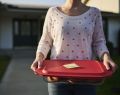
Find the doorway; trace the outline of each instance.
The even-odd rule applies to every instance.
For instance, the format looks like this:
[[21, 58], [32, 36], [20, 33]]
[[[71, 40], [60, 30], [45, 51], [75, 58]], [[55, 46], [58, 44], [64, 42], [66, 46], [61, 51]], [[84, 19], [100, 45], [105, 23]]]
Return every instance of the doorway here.
[[22, 19], [14, 19], [13, 22], [13, 39], [14, 47], [30, 46], [37, 46], [38, 36], [39, 28], [39, 24], [37, 19], [24, 19], [26, 20]]

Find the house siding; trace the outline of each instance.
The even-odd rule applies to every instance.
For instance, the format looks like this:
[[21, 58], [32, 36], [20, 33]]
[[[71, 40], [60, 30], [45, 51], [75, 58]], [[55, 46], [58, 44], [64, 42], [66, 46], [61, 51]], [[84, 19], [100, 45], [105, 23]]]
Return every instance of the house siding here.
[[108, 32], [109, 30], [108, 36], [108, 40], [113, 43], [114, 48], [117, 48], [118, 46], [118, 36], [120, 28], [120, 18], [109, 18], [108, 23]]
[[12, 43], [13, 45], [12, 41], [13, 43], [12, 38], [13, 34], [12, 33], [12, 18], [6, 17], [1, 17], [0, 23], [1, 21], [0, 26], [1, 26], [0, 29], [0, 48], [3, 49], [12, 49], [13, 47]]
[[1, 20], [1, 16], [0, 18], [0, 49], [1, 47], [1, 36], [2, 38], [1, 31], [1, 24], [2, 26]]

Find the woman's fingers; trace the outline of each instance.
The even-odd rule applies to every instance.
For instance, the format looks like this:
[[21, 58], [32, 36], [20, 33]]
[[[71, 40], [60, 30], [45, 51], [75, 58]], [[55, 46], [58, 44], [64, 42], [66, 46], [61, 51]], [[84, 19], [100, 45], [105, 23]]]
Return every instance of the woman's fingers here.
[[58, 77], [53, 77], [51, 78], [55, 81], [58, 81]]
[[47, 80], [50, 82], [54, 82], [58, 81], [58, 77], [49, 77], [51, 76], [47, 77]]
[[35, 73], [35, 71], [38, 66], [36, 59], [32, 64], [31, 67], [31, 68]]
[[75, 83], [74, 80], [70, 79], [66, 81], [70, 82], [68, 83], [74, 84]]
[[107, 70], [110, 70], [110, 66], [108, 62], [106, 61], [104, 61], [104, 64]]
[[112, 70], [114, 72], [116, 70], [117, 66], [113, 60], [111, 59], [109, 54], [108, 53], [104, 53], [103, 60], [103, 62], [107, 70]]
[[117, 66], [112, 60], [108, 60], [110, 61], [104, 61], [104, 64], [107, 70], [111, 70], [110, 69], [114, 71], [116, 70]]
[[114, 69], [116, 66], [117, 66], [111, 59], [110, 64]]
[[39, 69], [42, 68], [42, 62], [38, 61], [38, 67]]
[[116, 72], [114, 71], [118, 68], [117, 64], [115, 64], [111, 59], [110, 64], [112, 67], [113, 72]]
[[31, 67], [31, 69], [35, 72], [38, 67], [40, 69], [42, 66], [42, 61], [43, 60], [35, 59], [32, 64]]

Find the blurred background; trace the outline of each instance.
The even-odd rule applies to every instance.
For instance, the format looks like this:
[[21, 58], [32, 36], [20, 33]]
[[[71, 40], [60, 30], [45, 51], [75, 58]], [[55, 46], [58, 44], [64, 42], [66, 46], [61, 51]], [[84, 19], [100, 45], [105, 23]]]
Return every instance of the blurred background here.
[[[35, 57], [35, 53], [38, 43], [39, 40], [42, 34], [43, 24], [44, 24], [45, 16], [49, 7], [63, 4], [66, 0], [0, 0], [0, 95], [34, 95], [32, 94], [39, 95], [48, 95], [47, 90], [47, 83], [43, 81], [42, 77], [35, 76], [31, 70], [30, 71], [30, 66]], [[82, 0], [82, 2], [89, 6], [93, 6], [98, 8], [101, 10], [103, 21], [103, 26], [106, 39], [108, 48], [113, 59], [116, 63], [119, 66], [120, 62], [120, 0]], [[119, 84], [120, 76], [120, 72], [119, 68], [118, 69], [115, 74], [111, 77], [105, 80], [104, 84], [99, 86], [97, 89], [98, 95], [120, 95], [120, 82]]]

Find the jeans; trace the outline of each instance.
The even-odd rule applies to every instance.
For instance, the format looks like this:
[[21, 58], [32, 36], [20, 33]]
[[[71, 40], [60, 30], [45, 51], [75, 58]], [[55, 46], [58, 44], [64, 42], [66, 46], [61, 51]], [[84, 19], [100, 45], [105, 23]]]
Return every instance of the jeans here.
[[49, 95], [96, 95], [96, 86], [95, 85], [81, 84], [76, 84], [62, 83], [48, 83], [48, 89]]

